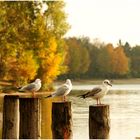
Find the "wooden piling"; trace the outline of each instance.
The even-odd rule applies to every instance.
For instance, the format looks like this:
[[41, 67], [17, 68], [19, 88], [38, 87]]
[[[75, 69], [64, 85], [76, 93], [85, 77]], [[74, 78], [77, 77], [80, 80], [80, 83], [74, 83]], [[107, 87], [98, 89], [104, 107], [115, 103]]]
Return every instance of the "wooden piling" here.
[[19, 100], [18, 96], [6, 95], [4, 96], [3, 109], [3, 122], [2, 135], [2, 139], [18, 139], [19, 137]]
[[52, 131], [53, 139], [71, 139], [72, 137], [72, 119], [71, 106], [71, 102], [54, 102], [52, 105]]
[[41, 136], [40, 129], [41, 131], [40, 125], [41, 127], [40, 114], [40, 100], [37, 98], [20, 98], [20, 131], [19, 138], [22, 139], [39, 139]]
[[109, 137], [110, 126], [109, 105], [96, 105], [92, 106], [89, 106], [89, 138], [92, 139], [108, 139]]

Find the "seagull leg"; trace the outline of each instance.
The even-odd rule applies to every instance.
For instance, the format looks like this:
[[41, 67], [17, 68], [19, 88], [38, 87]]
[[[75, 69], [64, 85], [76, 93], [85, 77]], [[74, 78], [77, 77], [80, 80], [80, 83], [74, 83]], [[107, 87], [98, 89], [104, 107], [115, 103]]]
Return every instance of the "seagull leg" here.
[[98, 98], [96, 99], [97, 101], [97, 106], [98, 104]]
[[101, 106], [101, 100], [99, 98], [99, 103]]
[[66, 100], [66, 96], [64, 94], [63, 99], [64, 103]]
[[32, 95], [34, 99], [35, 97], [35, 92], [32, 92]]
[[101, 105], [101, 100], [99, 98], [99, 105]]

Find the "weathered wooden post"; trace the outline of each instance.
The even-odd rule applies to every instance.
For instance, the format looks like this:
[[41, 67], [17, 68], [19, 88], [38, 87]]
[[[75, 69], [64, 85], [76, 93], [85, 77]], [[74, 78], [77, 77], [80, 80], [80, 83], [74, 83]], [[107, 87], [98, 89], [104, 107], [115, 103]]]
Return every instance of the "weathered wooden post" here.
[[52, 104], [52, 131], [53, 139], [71, 139], [72, 137], [72, 119], [71, 106], [71, 102], [55, 102], [53, 103]]
[[92, 106], [89, 106], [89, 138], [92, 139], [108, 139], [109, 137], [110, 126], [109, 105], [96, 105]]
[[40, 133], [41, 128], [39, 127], [41, 127], [40, 114], [40, 100], [37, 98], [20, 98], [20, 131], [19, 138], [22, 139], [37, 139], [41, 137], [41, 133]]
[[4, 96], [3, 107], [3, 122], [2, 135], [2, 139], [18, 139], [19, 137], [19, 98], [18, 96], [6, 95]]

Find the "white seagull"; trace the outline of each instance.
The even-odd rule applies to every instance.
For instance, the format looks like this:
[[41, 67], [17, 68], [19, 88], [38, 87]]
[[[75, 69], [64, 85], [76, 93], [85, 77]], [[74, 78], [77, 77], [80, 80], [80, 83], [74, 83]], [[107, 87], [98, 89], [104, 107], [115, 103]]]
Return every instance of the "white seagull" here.
[[32, 92], [34, 98], [35, 96], [35, 92], [39, 90], [41, 87], [41, 80], [40, 79], [36, 79], [34, 82], [24, 86], [20, 89], [18, 90], [21, 91], [28, 91]]
[[100, 105], [101, 105], [101, 100], [99, 99], [103, 98], [104, 95], [106, 95], [112, 85], [110, 81], [108, 80], [104, 80], [102, 85], [99, 86], [94, 88], [90, 91], [88, 91], [88, 92], [84, 94], [79, 96], [79, 97], [84, 98], [91, 98], [96, 99], [97, 103], [98, 106], [98, 100]]
[[66, 99], [66, 95], [68, 95], [72, 89], [72, 84], [70, 79], [67, 79], [65, 83], [66, 84], [61, 85], [57, 90], [50, 95], [44, 98], [55, 97], [60, 96], [64, 96], [63, 97], [64, 102]]

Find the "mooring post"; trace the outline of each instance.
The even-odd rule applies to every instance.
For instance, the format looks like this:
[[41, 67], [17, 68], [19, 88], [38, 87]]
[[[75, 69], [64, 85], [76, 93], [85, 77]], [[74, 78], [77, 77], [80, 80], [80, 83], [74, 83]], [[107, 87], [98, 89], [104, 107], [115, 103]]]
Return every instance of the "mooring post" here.
[[107, 139], [109, 138], [110, 124], [110, 116], [109, 105], [95, 105], [93, 106], [89, 106], [89, 138], [92, 139]]
[[72, 137], [72, 119], [71, 106], [71, 102], [55, 102], [53, 103], [52, 104], [52, 131], [53, 139], [71, 139]]
[[41, 133], [40, 133], [41, 128], [39, 127], [41, 127], [40, 114], [40, 100], [37, 98], [20, 98], [20, 129], [19, 138], [22, 139], [37, 139], [41, 138]]
[[2, 139], [18, 139], [19, 137], [19, 98], [18, 96], [6, 95], [4, 96], [3, 107], [3, 122], [2, 135]]

